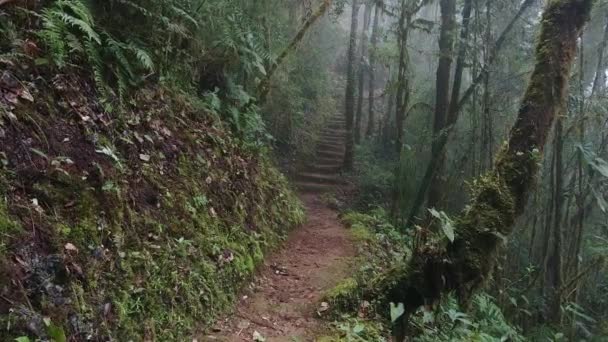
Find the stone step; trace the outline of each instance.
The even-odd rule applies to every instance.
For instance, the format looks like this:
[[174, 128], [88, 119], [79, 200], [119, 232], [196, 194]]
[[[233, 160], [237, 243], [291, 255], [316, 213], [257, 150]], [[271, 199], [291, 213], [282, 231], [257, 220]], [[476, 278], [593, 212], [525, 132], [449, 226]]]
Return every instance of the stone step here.
[[337, 136], [341, 137], [346, 136], [347, 132], [346, 129], [335, 129], [325, 128], [320, 132], [320, 136], [322, 137], [331, 136]]
[[333, 190], [333, 186], [326, 184], [313, 183], [303, 182], [296, 182], [295, 185], [301, 192], [310, 193], [321, 193], [330, 192]]
[[323, 134], [319, 136], [319, 140], [322, 141], [344, 142], [345, 142], [347, 137], [346, 134], [342, 134], [338, 133], [339, 134], [333, 133], [331, 134]]
[[344, 153], [343, 152], [339, 152], [324, 150], [318, 150], [317, 152], [317, 156], [320, 158], [325, 157], [334, 158], [339, 160], [343, 158], [344, 157]]
[[339, 178], [337, 174], [332, 175], [320, 173], [303, 172], [297, 175], [297, 180], [306, 183], [332, 184], [339, 184], [343, 183], [343, 179]]
[[336, 143], [345, 142], [346, 140], [346, 136], [325, 135], [324, 135], [320, 135], [322, 136], [319, 136], [319, 143]]
[[337, 157], [336, 157], [321, 156], [317, 158], [317, 162], [320, 164], [326, 164], [337, 165], [335, 164], [341, 165], [343, 162], [343, 156]]
[[319, 144], [317, 147], [317, 151], [321, 152], [322, 151], [333, 152], [340, 153], [344, 153], [345, 149], [344, 144], [339, 144], [336, 143], [332, 144]]
[[331, 129], [346, 130], [345, 125], [344, 123], [331, 123], [331, 122], [326, 125], [326, 128]]
[[330, 163], [320, 164], [310, 165], [306, 167], [306, 170], [313, 173], [334, 174], [339, 174], [341, 169], [342, 169], [342, 164], [344, 163], [341, 162], [337, 163]]
[[328, 136], [324, 137], [320, 137], [318, 144], [344, 144], [346, 141], [347, 140], [343, 137], [337, 137]]

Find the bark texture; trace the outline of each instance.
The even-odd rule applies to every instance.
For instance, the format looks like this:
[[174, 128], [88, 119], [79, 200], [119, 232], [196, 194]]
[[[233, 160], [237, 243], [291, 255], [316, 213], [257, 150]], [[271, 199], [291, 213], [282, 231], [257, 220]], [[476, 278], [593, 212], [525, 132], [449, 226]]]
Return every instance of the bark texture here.
[[[543, 15], [541, 32], [536, 51], [536, 66], [521, 104], [518, 116], [507, 143], [499, 154], [492, 170], [474, 182], [472, 199], [468, 207], [455, 221], [456, 239], [444, 249], [437, 246], [422, 246], [411, 260], [405, 274], [392, 294], [392, 301], [405, 303], [404, 322], [408, 321], [408, 315], [421, 305], [438, 301], [444, 293], [455, 291], [462, 305], [468, 303], [474, 291], [481, 287], [488, 278], [494, 266], [498, 249], [505, 237], [510, 235], [515, 219], [522, 213], [538, 172], [540, 160], [549, 134], [556, 117], [564, 108], [569, 77], [577, 47], [577, 40], [589, 16], [593, 0], [553, 0], [547, 7]], [[394, 331], [398, 340], [403, 341], [406, 335], [402, 328]]]

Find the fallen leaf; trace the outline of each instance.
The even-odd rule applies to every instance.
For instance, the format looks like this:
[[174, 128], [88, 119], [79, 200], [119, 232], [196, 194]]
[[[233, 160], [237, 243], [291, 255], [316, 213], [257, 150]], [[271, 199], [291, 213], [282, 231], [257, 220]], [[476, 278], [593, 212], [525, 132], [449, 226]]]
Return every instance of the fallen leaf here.
[[68, 251], [72, 251], [77, 253], [78, 251], [77, 247], [75, 246], [71, 243], [66, 243], [64, 247], [64, 249]]
[[30, 102], [34, 102], [34, 99], [30, 92], [27, 89], [23, 88], [20, 93], [19, 96], [21, 98], [26, 100]]
[[266, 340], [258, 331], [254, 331], [253, 336], [253, 341], [256, 342], [265, 342]]
[[250, 322], [245, 320], [243, 320], [238, 323], [237, 328], [242, 330], [246, 329], [250, 326]]
[[329, 303], [325, 302], [322, 302], [318, 310], [317, 309], [318, 313], [321, 313], [326, 311], [329, 310]]

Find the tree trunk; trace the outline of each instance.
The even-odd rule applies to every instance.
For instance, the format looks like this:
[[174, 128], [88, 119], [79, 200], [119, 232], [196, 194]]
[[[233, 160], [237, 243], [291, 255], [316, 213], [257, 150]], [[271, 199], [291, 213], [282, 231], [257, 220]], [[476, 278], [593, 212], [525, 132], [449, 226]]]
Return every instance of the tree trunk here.
[[[490, 53], [489, 62], [483, 66], [481, 71], [475, 78], [470, 86], [467, 88], [455, 109], [455, 113], [458, 114], [464, 105], [472, 95], [476, 88], [489, 72], [489, 68], [495, 59], [497, 54], [505, 40], [517, 21], [532, 4], [536, 0], [525, 0], [522, 4], [516, 15], [512, 19], [496, 41]], [[405, 226], [412, 226], [420, 210], [424, 203], [428, 188], [430, 186], [436, 167], [440, 161], [433, 153], [430, 162], [429, 162], [419, 188], [413, 201], [412, 207]], [[455, 122], [447, 125], [445, 134], [440, 135], [437, 147], [445, 148], [450, 131]], [[458, 115], [453, 115], [452, 118], [457, 121]], [[435, 155], [440, 157], [440, 154]]]
[[401, 10], [398, 27], [398, 38], [400, 50], [399, 55], [399, 64], [397, 78], [396, 109], [395, 117], [396, 133], [396, 149], [397, 155], [400, 155], [403, 143], [403, 134], [405, 115], [409, 101], [409, 85], [407, 76], [409, 65], [409, 57], [407, 51], [407, 46], [409, 34], [410, 22], [410, 16], [408, 13], [407, 4], [407, 0], [401, 0]]
[[[383, 146], [388, 149], [393, 138], [393, 129], [392, 122], [396, 99], [396, 95], [394, 91], [391, 91], [387, 97], [387, 110], [384, 118], [382, 135], [383, 139]], [[390, 80], [394, 79], [389, 70]]]
[[604, 55], [606, 47], [608, 43], [608, 15], [606, 15], [606, 22], [604, 31], [604, 35], [601, 43], [598, 49], [598, 58], [596, 72], [592, 88], [592, 92], [591, 97], [596, 93], [605, 89], [605, 85], [606, 79], [605, 74]]
[[556, 126], [554, 153], [554, 188], [553, 223], [551, 231], [551, 242], [548, 256], [545, 265], [545, 275], [546, 277], [545, 286], [547, 286], [548, 302], [546, 316], [549, 322], [556, 324], [561, 324], [561, 297], [560, 290], [562, 286], [562, 217], [564, 197], [563, 190], [563, 125], [562, 118], [558, 118]]
[[446, 156], [446, 151], [441, 144], [440, 135], [448, 134], [445, 130], [450, 122], [456, 121], [453, 117], [457, 115], [457, 104], [460, 97], [460, 91], [465, 64], [466, 51], [472, 5], [472, 0], [465, 0], [462, 14], [463, 20], [453, 85], [451, 99], [450, 94], [449, 83], [454, 42], [453, 35], [456, 25], [456, 9], [455, 0], [441, 1], [442, 7], [442, 25], [440, 41], [440, 58], [437, 75], [437, 99], [435, 111], [434, 136], [432, 155], [438, 160], [430, 183], [427, 207], [432, 208], [439, 207], [445, 187], [443, 180], [443, 172]]
[[367, 69], [366, 64], [366, 54], [368, 51], [368, 34], [370, 23], [370, 19], [373, 6], [372, 2], [365, 5], [364, 18], [364, 23], [360, 39], [361, 43], [360, 50], [360, 56], [358, 74], [358, 97], [356, 117], [354, 137], [355, 141], [355, 144], [359, 144], [361, 139], [361, 127], [363, 111], [365, 77]]
[[378, 36], [379, 24], [379, 18], [381, 10], [381, 5], [376, 5], [374, 14], [374, 18], [372, 26], [371, 45], [369, 52], [369, 75], [368, 94], [369, 92], [368, 101], [368, 121], [366, 133], [366, 137], [370, 138], [373, 134], [375, 127], [374, 109], [375, 93], [375, 81], [376, 53]]
[[345, 100], [346, 137], [346, 147], [345, 151], [344, 164], [343, 168], [347, 171], [351, 171], [353, 169], [354, 159], [354, 136], [353, 127], [354, 115], [355, 67], [354, 63], [356, 52], [356, 37], [358, 25], [358, 16], [360, 5], [358, 0], [352, 0], [352, 10], [350, 35], [347, 68], [347, 76]]
[[[523, 212], [529, 194], [533, 187], [549, 132], [556, 117], [564, 109], [570, 73], [577, 48], [577, 40], [588, 18], [592, 5], [592, 0], [556, 0], [549, 3], [543, 15], [541, 32], [536, 51], [536, 65], [513, 128], [507, 143], [497, 158], [493, 169], [474, 183], [472, 199], [468, 207], [455, 221], [456, 238], [443, 252], [438, 248], [424, 246], [415, 253], [390, 296], [390, 301], [405, 304], [404, 320], [409, 320], [408, 314], [424, 304], [436, 303], [445, 292], [455, 291], [461, 304], [467, 304], [475, 290], [482, 286], [494, 266], [498, 249], [504, 237], [511, 234], [515, 220]], [[397, 330], [395, 334], [402, 342], [405, 337], [405, 332]]]
[[[409, 102], [409, 85], [407, 76], [409, 64], [409, 57], [407, 51], [407, 46], [410, 22], [410, 17], [407, 11], [407, 0], [401, 0], [401, 11], [398, 26], [398, 37], [400, 53], [399, 54], [399, 64], [397, 78], [397, 92], [395, 96], [396, 108], [395, 115], [396, 137], [395, 145], [397, 158], [400, 158], [403, 145], [403, 141], [405, 113]], [[392, 199], [390, 216], [396, 221], [399, 208], [399, 188], [395, 186], [392, 192]], [[399, 165], [394, 170], [396, 177], [399, 173]]]

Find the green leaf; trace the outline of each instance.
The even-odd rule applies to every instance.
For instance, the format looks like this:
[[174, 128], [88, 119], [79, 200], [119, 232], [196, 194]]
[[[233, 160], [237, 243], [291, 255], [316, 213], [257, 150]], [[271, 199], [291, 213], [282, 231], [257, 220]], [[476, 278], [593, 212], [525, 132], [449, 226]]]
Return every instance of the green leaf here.
[[602, 212], [606, 213], [607, 212], [608, 204], [602, 194], [598, 193], [594, 188], [592, 191], [595, 198], [596, 198], [598, 205], [602, 211]]
[[393, 323], [403, 315], [405, 311], [403, 303], [398, 303], [398, 305], [393, 304], [391, 301], [390, 306], [390, 310], [391, 322], [393, 322]]
[[429, 208], [428, 210], [431, 215], [436, 218], [440, 220], [442, 230], [446, 237], [452, 242], [454, 241], [455, 237], [455, 231], [453, 221], [449, 217], [449, 216], [442, 211], [440, 212], [433, 208]]
[[454, 242], [455, 236], [454, 230], [454, 226], [452, 221], [446, 214], [442, 212], [442, 218], [443, 216], [442, 223], [442, 229], [447, 238], [451, 241], [449, 242]]
[[28, 338], [30, 337], [24, 336], [22, 336], [15, 339], [16, 342], [30, 342], [32, 341]]
[[441, 215], [440, 214], [437, 210], [433, 208], [429, 208], [428, 210], [432, 216], [438, 219], [441, 219]]
[[358, 323], [354, 326], [353, 330], [353, 334], [354, 333], [358, 335], [364, 331], [365, 330], [365, 326], [363, 324], [359, 323]]
[[66, 342], [67, 340], [65, 333], [62, 327], [57, 326], [51, 323], [47, 328], [47, 332], [52, 341], [57, 342]]
[[574, 146], [580, 150], [587, 164], [595, 170], [604, 176], [608, 178], [608, 162], [601, 158], [597, 156], [597, 154], [588, 147], [578, 143]]

